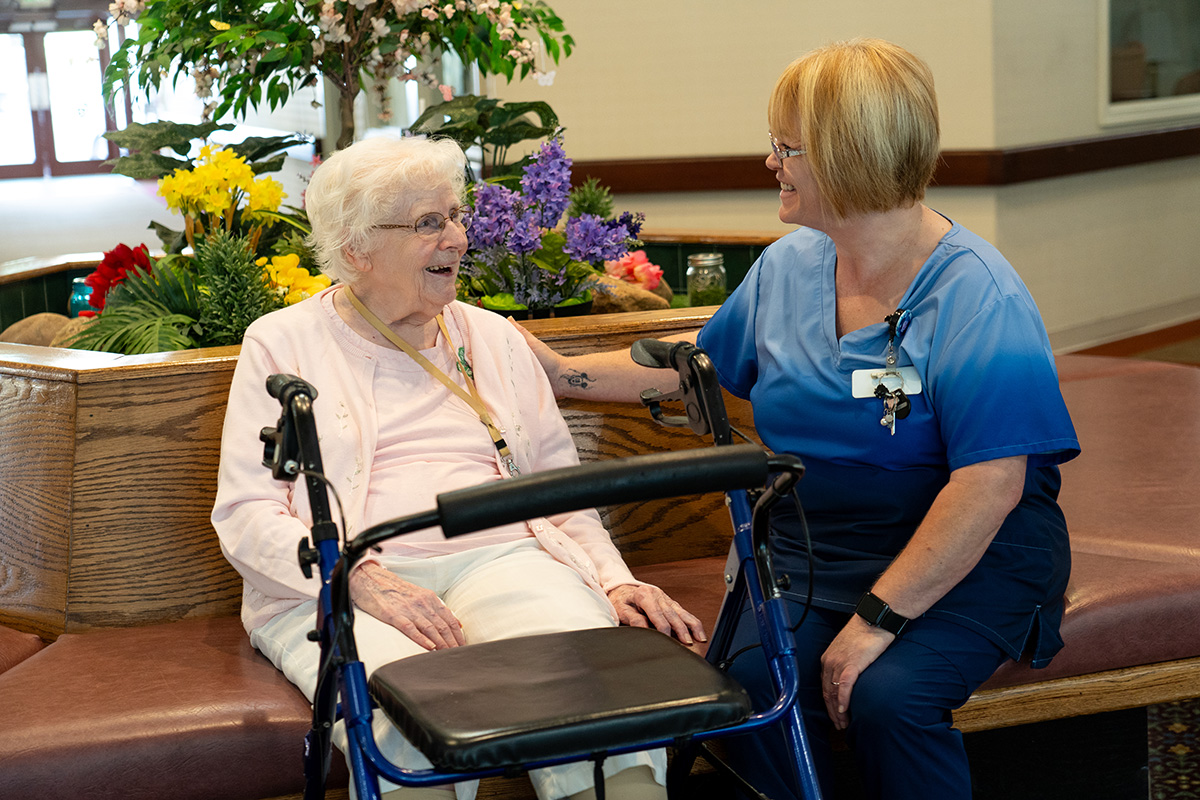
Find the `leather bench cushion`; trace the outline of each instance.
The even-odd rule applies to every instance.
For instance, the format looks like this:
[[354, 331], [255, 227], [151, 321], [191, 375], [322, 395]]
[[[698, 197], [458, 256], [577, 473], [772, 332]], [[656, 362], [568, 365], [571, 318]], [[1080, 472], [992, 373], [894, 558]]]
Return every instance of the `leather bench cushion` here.
[[[988, 688], [1015, 685], [1200, 655], [1200, 567], [1186, 560], [1167, 563], [1075, 552], [1062, 631], [1065, 646], [1046, 669], [1036, 670], [1015, 662], [1006, 663], [984, 687]], [[633, 570], [639, 579], [656, 584], [702, 620], [710, 634], [724, 593], [724, 558], [704, 558], [666, 564], [642, 566]], [[693, 649], [702, 654], [707, 647], [698, 643]]]
[[[0, 774], [5, 798], [55, 796], [123, 800], [194, 798], [198, 800], [274, 797], [302, 791], [302, 740], [311, 723], [310, 707], [303, 695], [252, 647], [238, 618], [228, 617], [65, 635], [0, 676]], [[346, 782], [343, 759], [333, 758], [335, 770], [343, 787]]]
[[1066, 516], [1074, 551], [1173, 563], [1182, 559], [1200, 565], [1200, 493], [1193, 489], [1200, 483], [1200, 416], [1195, 408], [1200, 394], [1200, 369], [1183, 365], [1089, 356], [1063, 356], [1058, 360], [1064, 396], [1076, 426], [1082, 449], [1081, 456], [1062, 466], [1063, 486], [1059, 501]]
[[28, 658], [43, 648], [45, 643], [35, 634], [21, 632], [0, 625], [0, 674]]
[[1047, 668], [1035, 671], [1024, 664], [1005, 663], [984, 688], [995, 688], [1197, 656], [1200, 652], [1200, 566], [1186, 559], [1170, 563], [1075, 552], [1062, 629], [1064, 647]]

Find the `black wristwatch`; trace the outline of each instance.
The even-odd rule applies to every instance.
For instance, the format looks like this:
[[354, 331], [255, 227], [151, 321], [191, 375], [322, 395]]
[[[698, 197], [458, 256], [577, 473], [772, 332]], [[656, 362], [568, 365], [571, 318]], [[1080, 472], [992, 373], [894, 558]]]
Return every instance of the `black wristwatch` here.
[[870, 625], [896, 635], [901, 633], [910, 620], [891, 610], [887, 603], [869, 591], [864, 593], [856, 607], [856, 613]]

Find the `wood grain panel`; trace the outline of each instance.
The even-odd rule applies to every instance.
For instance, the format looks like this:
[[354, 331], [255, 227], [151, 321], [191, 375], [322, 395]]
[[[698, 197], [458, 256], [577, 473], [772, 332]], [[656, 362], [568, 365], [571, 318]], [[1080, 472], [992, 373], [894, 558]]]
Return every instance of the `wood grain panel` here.
[[74, 453], [75, 386], [69, 374], [59, 372], [59, 381], [17, 374], [0, 368], [0, 439], [4, 447], [0, 463], [0, 589], [0, 623], [50, 639], [64, 631], [69, 549], [69, 519], [71, 499], [71, 465]]
[[92, 380], [80, 386], [78, 442], [75, 469], [74, 539], [68, 621], [69, 630], [122, 626], [200, 616], [236, 614], [240, 605], [241, 579], [225, 560], [209, 520], [215, 493], [220, 438], [233, 361], [216, 369], [132, 371], [118, 380]]
[[1034, 722], [1100, 713], [1200, 697], [1200, 657], [1170, 662], [1147, 665], [977, 692], [965, 705], [954, 713], [955, 725], [965, 732], [1006, 727]]

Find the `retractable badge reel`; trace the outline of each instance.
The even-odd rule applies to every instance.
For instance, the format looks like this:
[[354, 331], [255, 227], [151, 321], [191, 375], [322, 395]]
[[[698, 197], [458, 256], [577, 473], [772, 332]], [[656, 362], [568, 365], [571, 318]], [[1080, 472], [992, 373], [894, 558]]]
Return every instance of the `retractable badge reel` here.
[[889, 325], [888, 342], [885, 357], [885, 368], [879, 375], [873, 394], [883, 402], [884, 413], [879, 424], [888, 428], [890, 435], [895, 435], [895, 421], [905, 419], [911, 411], [912, 404], [905, 390], [905, 374], [897, 365], [898, 361], [895, 344], [897, 336], [902, 336], [907, 329], [911, 316], [907, 310], [898, 309], [883, 320]]

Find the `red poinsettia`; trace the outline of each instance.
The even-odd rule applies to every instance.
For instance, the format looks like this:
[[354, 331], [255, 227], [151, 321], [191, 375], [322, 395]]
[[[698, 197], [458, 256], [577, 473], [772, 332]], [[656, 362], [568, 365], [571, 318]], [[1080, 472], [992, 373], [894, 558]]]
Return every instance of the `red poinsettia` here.
[[148, 247], [144, 243], [135, 248], [131, 248], [124, 244], [120, 244], [112, 250], [105, 253], [102, 260], [94, 272], [84, 279], [85, 284], [92, 287], [93, 291], [89, 297], [89, 304], [95, 308], [97, 312], [83, 311], [80, 316], [93, 316], [104, 308], [106, 295], [112, 287], [122, 282], [131, 270], [149, 274], [152, 264], [150, 260]]

